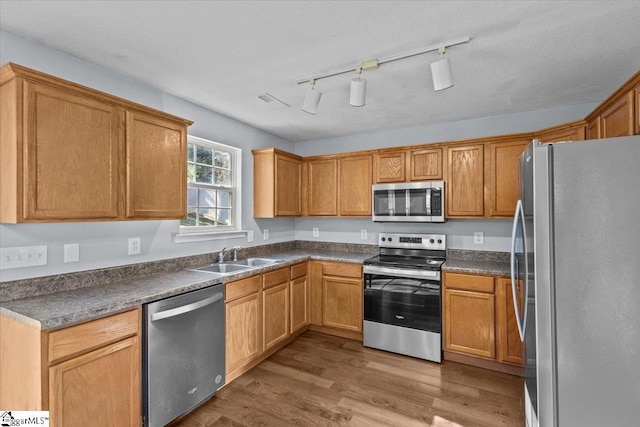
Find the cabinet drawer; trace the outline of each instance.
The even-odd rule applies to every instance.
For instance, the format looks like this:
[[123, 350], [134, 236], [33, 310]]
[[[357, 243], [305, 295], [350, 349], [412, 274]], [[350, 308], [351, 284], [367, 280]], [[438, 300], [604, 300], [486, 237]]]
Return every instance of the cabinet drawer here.
[[227, 283], [225, 286], [225, 301], [230, 301], [258, 292], [260, 289], [262, 275], [256, 275], [247, 278]]
[[347, 277], [362, 278], [362, 267], [360, 264], [342, 263], [336, 263], [328, 262], [323, 264], [323, 276], [334, 276]]
[[490, 276], [486, 276], [452, 273], [445, 273], [445, 279], [444, 283], [446, 288], [452, 288], [473, 291], [490, 293], [494, 293], [494, 277]]
[[83, 353], [107, 344], [138, 333], [139, 329], [139, 309], [130, 311], [81, 324], [52, 332], [48, 336], [48, 359], [51, 364], [63, 358]]
[[263, 290], [273, 286], [284, 283], [289, 281], [289, 268], [283, 268], [278, 270], [266, 273], [263, 276]]
[[307, 263], [305, 262], [303, 263], [302, 263], [291, 266], [291, 273], [290, 277], [292, 280], [297, 278], [300, 277], [307, 275]]

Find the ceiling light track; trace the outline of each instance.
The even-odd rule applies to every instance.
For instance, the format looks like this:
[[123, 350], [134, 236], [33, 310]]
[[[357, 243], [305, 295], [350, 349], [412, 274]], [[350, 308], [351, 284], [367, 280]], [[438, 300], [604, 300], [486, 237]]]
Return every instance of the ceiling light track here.
[[297, 80], [296, 81], [297, 84], [303, 84], [334, 76], [353, 72], [359, 69], [366, 70], [378, 69], [380, 65], [434, 51], [440, 51], [441, 49], [466, 43], [467, 43], [472, 39], [469, 37], [462, 37], [464, 38], [455, 39], [410, 52], [381, 59], [372, 59], [364, 61], [356, 65], [344, 68], [334, 70]]

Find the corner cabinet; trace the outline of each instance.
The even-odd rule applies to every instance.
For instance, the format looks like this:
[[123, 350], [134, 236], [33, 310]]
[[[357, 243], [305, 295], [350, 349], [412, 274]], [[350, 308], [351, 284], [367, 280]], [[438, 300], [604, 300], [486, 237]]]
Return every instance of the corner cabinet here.
[[2, 373], [0, 380], [0, 407], [18, 410], [49, 410], [51, 427], [66, 427], [98, 425], [139, 426], [142, 420], [141, 398], [142, 394], [141, 381], [140, 318], [139, 309], [138, 309], [54, 331], [42, 331], [4, 316], [0, 316], [0, 327], [2, 334], [0, 366]]
[[178, 219], [186, 216], [186, 129], [192, 122], [14, 64], [7, 64], [0, 69], [0, 196], [2, 203], [0, 210], [0, 223], [116, 220], [137, 219]]
[[489, 151], [489, 174], [488, 185], [489, 189], [488, 193], [489, 197], [489, 216], [494, 217], [513, 217], [519, 195], [519, 159], [529, 143], [530, 139], [521, 139], [512, 141], [491, 143], [488, 145]]
[[254, 192], [253, 215], [257, 218], [269, 218], [289, 216], [300, 216], [302, 212], [302, 158], [298, 156], [273, 148], [268, 149], [253, 150]]

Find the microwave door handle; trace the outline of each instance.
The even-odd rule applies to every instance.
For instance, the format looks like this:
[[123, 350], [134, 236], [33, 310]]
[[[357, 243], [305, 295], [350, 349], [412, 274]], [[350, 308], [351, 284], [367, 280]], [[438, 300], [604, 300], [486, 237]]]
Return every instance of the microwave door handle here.
[[518, 225], [518, 221], [520, 218], [520, 213], [522, 210], [522, 204], [521, 200], [518, 200], [515, 211], [512, 232], [512, 237], [510, 255], [510, 270], [512, 293], [516, 320], [521, 341], [524, 341], [524, 331], [520, 317], [519, 307], [517, 301], [517, 296], [516, 289], [518, 277], [516, 270], [519, 270], [518, 261], [517, 261], [515, 252], [516, 248], [516, 237]]
[[432, 215], [431, 210], [431, 204], [432, 188], [428, 188], [427, 190], [426, 188], [426, 214], [427, 216], [431, 216]]
[[409, 217], [410, 215], [411, 197], [411, 193], [409, 189], [405, 190], [405, 216]]
[[389, 214], [390, 216], [394, 216], [395, 206], [395, 194], [393, 190], [387, 190], [388, 192], [388, 208]]

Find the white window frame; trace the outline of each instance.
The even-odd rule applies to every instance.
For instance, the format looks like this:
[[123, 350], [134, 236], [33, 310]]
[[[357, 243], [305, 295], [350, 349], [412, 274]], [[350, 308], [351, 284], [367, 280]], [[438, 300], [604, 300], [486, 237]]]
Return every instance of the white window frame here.
[[242, 214], [242, 191], [241, 179], [242, 173], [242, 150], [239, 148], [201, 138], [189, 135], [187, 142], [222, 150], [231, 153], [232, 185], [231, 190], [233, 195], [232, 200], [232, 226], [179, 226], [179, 233], [174, 236], [176, 243], [235, 238], [245, 237], [247, 232], [242, 230], [241, 224]]

